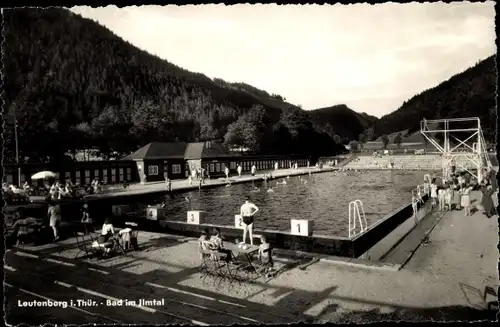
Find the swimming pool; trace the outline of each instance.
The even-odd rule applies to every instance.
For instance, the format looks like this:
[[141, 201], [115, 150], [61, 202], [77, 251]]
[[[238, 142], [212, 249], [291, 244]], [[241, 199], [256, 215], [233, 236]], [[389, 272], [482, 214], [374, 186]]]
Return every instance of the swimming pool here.
[[[166, 195], [158, 198], [156, 204], [166, 201], [167, 220], [178, 221], [186, 221], [186, 213], [189, 209], [207, 211], [206, 223], [234, 226], [234, 215], [239, 213], [239, 209], [248, 195], [261, 211], [256, 214], [254, 228], [289, 231], [291, 219], [314, 219], [314, 234], [348, 236], [348, 202], [358, 199], [362, 201], [369, 226], [395, 210], [411, 201], [411, 190], [423, 181], [423, 176], [429, 172], [419, 171], [405, 172], [387, 171], [338, 172], [328, 172], [304, 176], [302, 181], [298, 176], [290, 177], [287, 181], [287, 185], [277, 185], [282, 179], [263, 182], [233, 184], [229, 187], [219, 187]], [[275, 190], [271, 194], [266, 191], [269, 185]]]

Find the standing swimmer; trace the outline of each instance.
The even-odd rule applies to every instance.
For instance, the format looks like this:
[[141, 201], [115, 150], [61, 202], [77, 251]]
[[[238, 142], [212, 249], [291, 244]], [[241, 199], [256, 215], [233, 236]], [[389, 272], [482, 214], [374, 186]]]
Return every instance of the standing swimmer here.
[[251, 175], [254, 176], [255, 176], [256, 172], [256, 168], [255, 163], [253, 166], [252, 164], [251, 171]]
[[247, 198], [244, 204], [241, 206], [240, 210], [240, 214], [242, 218], [244, 227], [243, 234], [243, 240], [242, 240], [245, 244], [246, 240], [247, 232], [248, 230], [250, 241], [250, 242], [253, 246], [253, 229], [254, 217], [253, 217], [259, 210], [259, 208], [254, 204], [249, 201], [249, 198]]

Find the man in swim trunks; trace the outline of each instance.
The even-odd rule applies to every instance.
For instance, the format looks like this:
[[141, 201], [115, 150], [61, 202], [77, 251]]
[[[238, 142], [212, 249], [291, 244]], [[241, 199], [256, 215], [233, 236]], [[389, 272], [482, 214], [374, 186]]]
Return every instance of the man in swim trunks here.
[[250, 241], [250, 242], [253, 246], [253, 230], [254, 214], [258, 212], [259, 208], [254, 204], [250, 202], [248, 198], [245, 202], [241, 207], [240, 212], [243, 222], [243, 242], [246, 242], [246, 238], [247, 232], [248, 230]]

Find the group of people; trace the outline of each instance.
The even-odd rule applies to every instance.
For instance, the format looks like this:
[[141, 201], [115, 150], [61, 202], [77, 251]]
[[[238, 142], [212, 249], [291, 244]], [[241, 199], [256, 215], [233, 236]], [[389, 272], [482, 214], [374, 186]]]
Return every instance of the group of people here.
[[[205, 229], [198, 240], [198, 246], [200, 257], [203, 260], [203, 251], [217, 251], [218, 253], [224, 261], [229, 262], [235, 259], [231, 250], [224, 248], [224, 244], [223, 237], [219, 228], [214, 228], [211, 236], [209, 236], [209, 231]], [[273, 262], [271, 248], [271, 244], [267, 240], [264, 234], [260, 238], [260, 243], [258, 253], [258, 259], [262, 264], [270, 266], [265, 272], [269, 278], [272, 270]]]
[[[482, 193], [481, 204], [477, 207], [483, 209], [485, 215], [489, 218], [495, 214], [495, 209], [492, 197], [496, 190], [496, 176], [490, 171], [485, 171], [483, 180], [479, 183], [464, 172], [455, 173], [454, 171], [446, 178], [442, 179], [441, 185], [438, 185], [436, 173], [431, 179], [429, 175], [425, 175], [424, 186], [424, 193], [430, 195], [431, 201], [431, 208], [437, 207], [439, 211], [452, 210], [464, 210], [464, 215], [469, 217], [472, 213], [471, 191], [478, 190]], [[421, 200], [422, 194], [413, 195], [413, 204]]]
[[2, 183], [2, 190], [3, 198], [9, 202], [17, 200], [15, 199], [20, 199], [25, 201], [29, 201], [29, 196], [30, 192], [27, 190], [19, 188], [16, 185], [5, 183], [6, 182]]

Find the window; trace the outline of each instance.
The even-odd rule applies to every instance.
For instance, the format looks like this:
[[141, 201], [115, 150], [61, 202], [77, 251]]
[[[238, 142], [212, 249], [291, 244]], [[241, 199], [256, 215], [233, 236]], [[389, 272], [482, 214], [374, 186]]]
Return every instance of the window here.
[[108, 169], [104, 169], [103, 172], [103, 182], [107, 183], [109, 182], [108, 177]]
[[81, 175], [80, 171], [76, 171], [75, 174], [75, 183], [80, 184], [80, 175]]
[[236, 162], [231, 162], [230, 165], [230, 169], [236, 169]]
[[127, 181], [131, 181], [132, 177], [131, 179], [131, 168], [126, 168], [126, 175]]
[[71, 173], [69, 172], [65, 172], [65, 178], [67, 179], [71, 179]]
[[13, 182], [13, 176], [12, 174], [8, 174], [7, 177], [7, 183], [12, 184]]
[[149, 165], [148, 168], [148, 175], [150, 176], [154, 176], [159, 175], [159, 170], [157, 165]]
[[94, 178], [98, 178], [99, 179], [100, 178], [100, 174], [98, 169], [95, 169], [94, 172]]
[[[89, 184], [90, 182], [90, 170], [85, 170], [85, 184]], [[58, 177], [56, 173], [56, 178]]]
[[175, 174], [181, 174], [181, 165], [179, 164], [175, 164], [173, 165], [172, 166], [172, 173]]
[[124, 170], [123, 168], [119, 168], [119, 181], [122, 182], [124, 181]]
[[214, 168], [215, 169], [213, 162], [211, 165], [210, 163], [210, 172], [214, 172]]
[[220, 172], [221, 168], [220, 163], [216, 163], [216, 172]]

